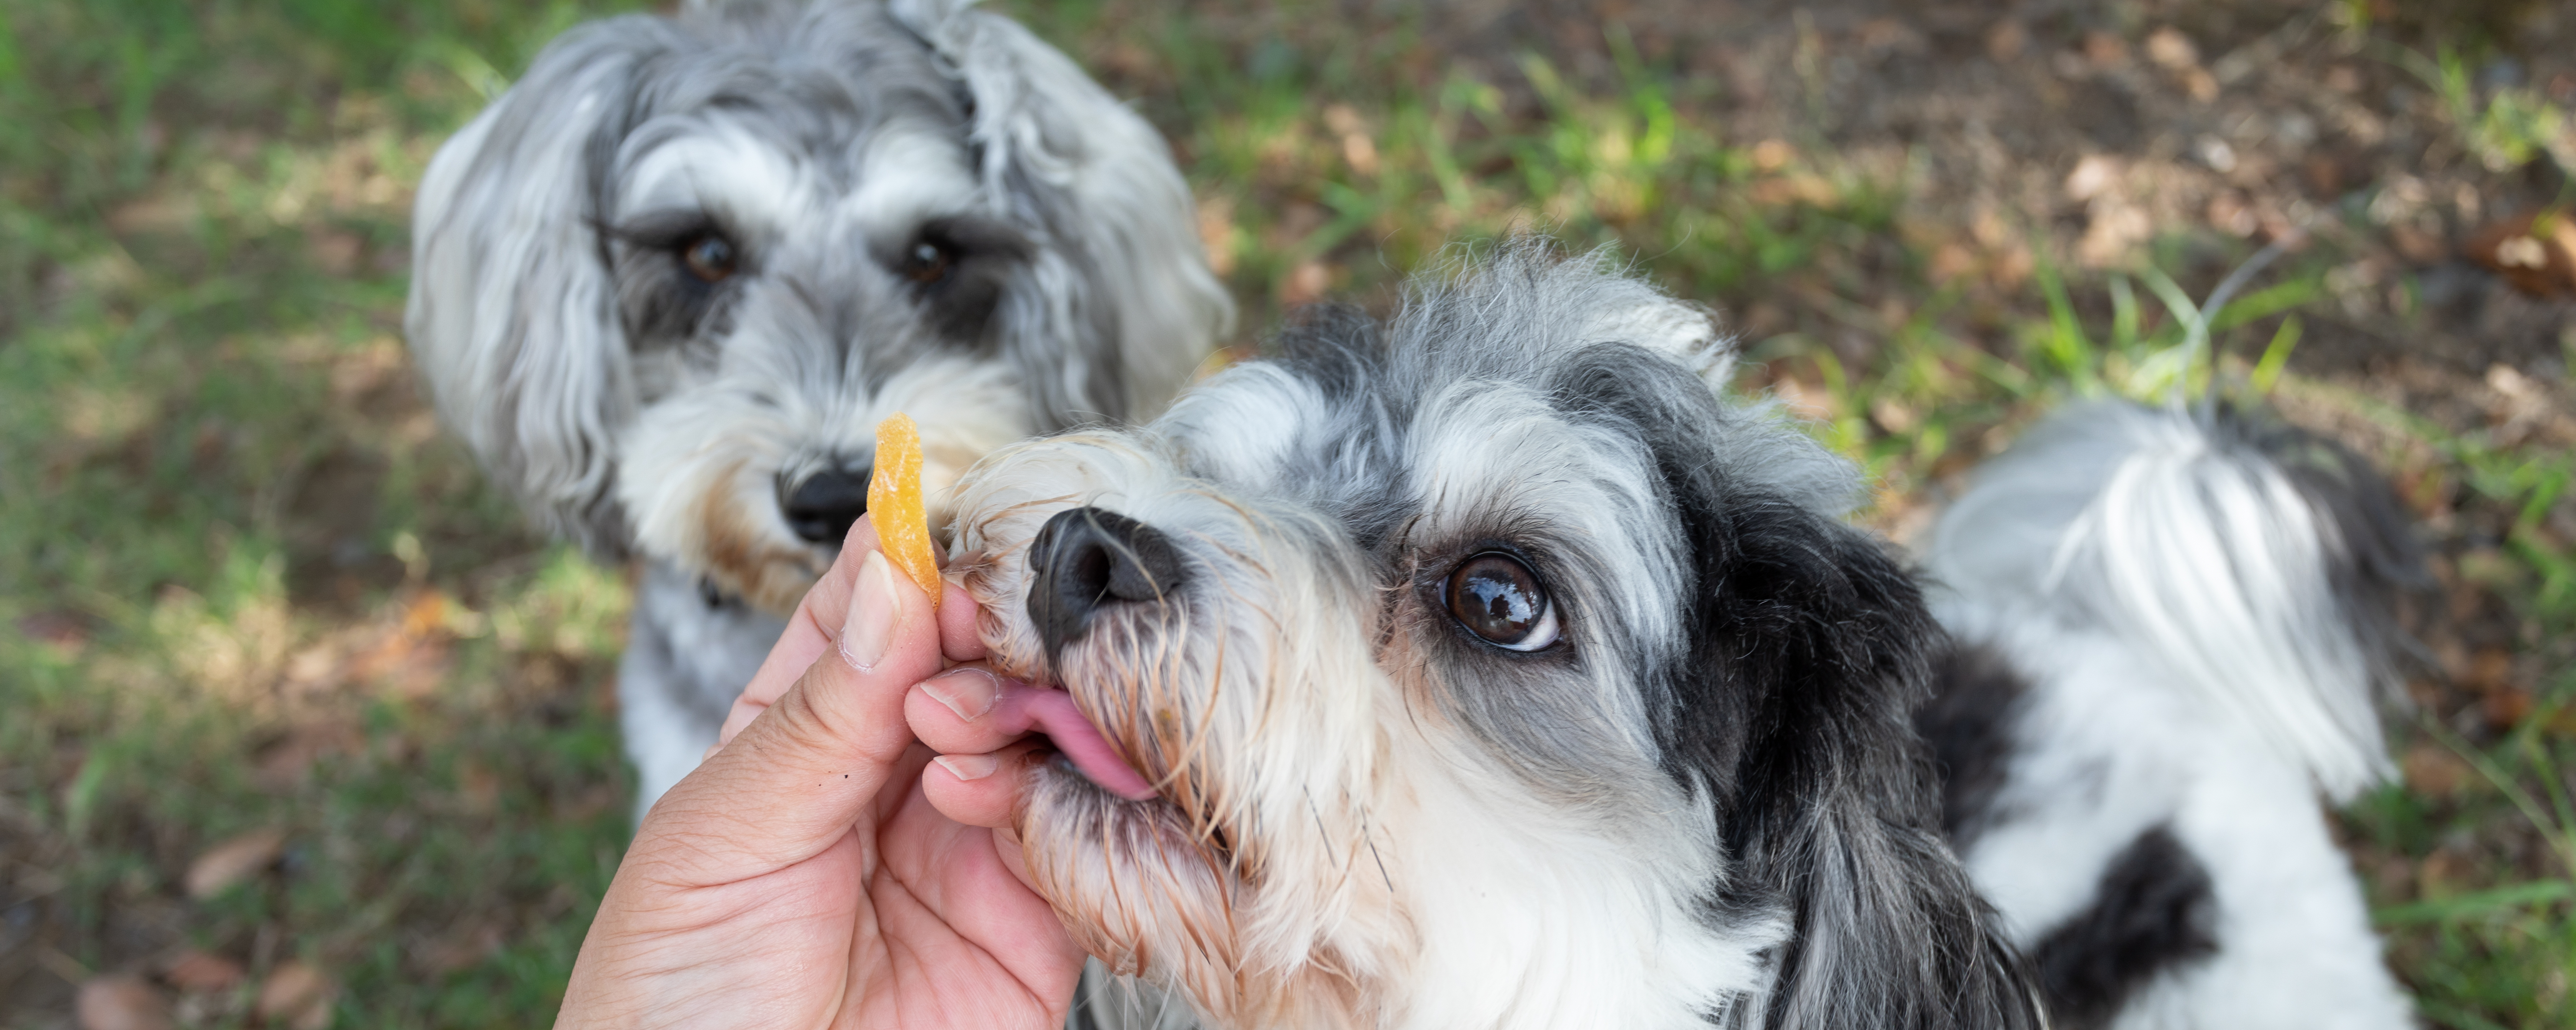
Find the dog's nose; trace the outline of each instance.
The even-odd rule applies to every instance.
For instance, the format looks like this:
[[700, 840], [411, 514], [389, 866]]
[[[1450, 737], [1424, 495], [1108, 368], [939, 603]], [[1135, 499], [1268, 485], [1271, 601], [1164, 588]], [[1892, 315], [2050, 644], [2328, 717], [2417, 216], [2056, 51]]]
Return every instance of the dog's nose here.
[[781, 500], [782, 513], [795, 534], [804, 541], [837, 545], [846, 537], [851, 527], [867, 510], [868, 469], [848, 470], [828, 469], [814, 475], [798, 485]]
[[1167, 535], [1137, 520], [1098, 508], [1086, 507], [1064, 511], [1049, 519], [1032, 542], [1029, 555], [1033, 578], [1027, 602], [1029, 614], [1050, 656], [1081, 637], [1096, 611], [1118, 602], [1159, 602], [1179, 588], [1184, 575], [1179, 555]]

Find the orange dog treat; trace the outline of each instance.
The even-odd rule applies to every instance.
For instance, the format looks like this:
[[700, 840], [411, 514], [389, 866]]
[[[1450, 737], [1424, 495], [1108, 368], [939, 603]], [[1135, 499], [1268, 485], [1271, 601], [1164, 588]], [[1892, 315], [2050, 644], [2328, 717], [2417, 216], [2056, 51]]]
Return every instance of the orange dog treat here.
[[943, 590], [934, 554], [921, 482], [923, 453], [917, 426], [906, 414], [898, 413], [882, 421], [877, 428], [875, 457], [868, 490], [868, 511], [879, 538], [881, 552], [929, 596], [935, 613]]

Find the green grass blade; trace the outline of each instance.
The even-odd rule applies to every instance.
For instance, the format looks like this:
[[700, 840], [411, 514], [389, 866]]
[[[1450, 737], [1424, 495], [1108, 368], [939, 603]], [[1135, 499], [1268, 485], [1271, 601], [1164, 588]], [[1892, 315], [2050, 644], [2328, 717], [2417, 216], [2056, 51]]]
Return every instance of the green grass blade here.
[[2044, 351], [2075, 380], [2079, 392], [2088, 395], [2099, 393], [2096, 348], [2083, 331], [2062, 277], [2049, 255], [2045, 238], [2032, 241], [2035, 276], [2048, 306], [2049, 320]]
[[2295, 314], [2284, 319], [2266, 348], [2250, 378], [2253, 389], [2260, 394], [2269, 394], [2301, 337], [2303, 324]]
[[2210, 329], [2213, 334], [2299, 307], [2312, 301], [2321, 291], [2321, 285], [2316, 279], [2303, 277], [2278, 284], [2233, 300], [2217, 311], [2210, 312]]
[[2452, 921], [2480, 917], [2504, 911], [2524, 909], [2576, 899], [2576, 884], [2565, 880], [2546, 880], [2517, 884], [2448, 897], [2379, 909], [2372, 915], [2376, 924], [2385, 927]]

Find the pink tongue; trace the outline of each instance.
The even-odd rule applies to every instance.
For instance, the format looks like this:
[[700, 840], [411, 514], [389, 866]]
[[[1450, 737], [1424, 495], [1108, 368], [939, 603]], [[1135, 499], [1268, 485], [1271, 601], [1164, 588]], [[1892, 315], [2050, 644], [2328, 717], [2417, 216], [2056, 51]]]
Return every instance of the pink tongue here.
[[1121, 758], [1118, 752], [1079, 710], [1066, 690], [1013, 684], [1004, 690], [992, 714], [1006, 732], [1023, 732], [1033, 727], [1047, 735], [1057, 750], [1071, 760], [1079, 771], [1095, 784], [1130, 800], [1150, 800], [1159, 794], [1149, 782]]

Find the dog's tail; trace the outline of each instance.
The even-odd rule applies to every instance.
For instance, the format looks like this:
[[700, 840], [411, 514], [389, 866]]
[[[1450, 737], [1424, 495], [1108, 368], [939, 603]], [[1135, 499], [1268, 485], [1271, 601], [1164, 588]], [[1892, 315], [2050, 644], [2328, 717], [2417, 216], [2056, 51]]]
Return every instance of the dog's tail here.
[[2398, 595], [2424, 582], [2421, 553], [2392, 489], [2357, 454], [2257, 411], [2219, 407], [2197, 413], [2115, 402], [2080, 405], [2048, 420], [1986, 469], [1935, 528], [1929, 562], [1933, 575], [1972, 601], [2044, 610], [2061, 620], [2123, 637], [2211, 708], [2239, 719], [2307, 772], [2330, 798], [2345, 800], [2383, 779], [2389, 770], [2373, 694], [2390, 680]]

